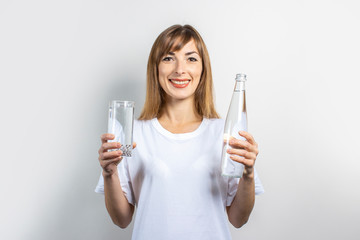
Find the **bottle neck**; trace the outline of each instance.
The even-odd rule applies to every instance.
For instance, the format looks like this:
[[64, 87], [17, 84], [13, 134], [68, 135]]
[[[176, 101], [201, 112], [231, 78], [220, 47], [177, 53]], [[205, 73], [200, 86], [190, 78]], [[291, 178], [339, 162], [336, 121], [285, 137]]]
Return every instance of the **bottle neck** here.
[[234, 90], [235, 92], [244, 91], [245, 91], [245, 81], [236, 81], [235, 87]]

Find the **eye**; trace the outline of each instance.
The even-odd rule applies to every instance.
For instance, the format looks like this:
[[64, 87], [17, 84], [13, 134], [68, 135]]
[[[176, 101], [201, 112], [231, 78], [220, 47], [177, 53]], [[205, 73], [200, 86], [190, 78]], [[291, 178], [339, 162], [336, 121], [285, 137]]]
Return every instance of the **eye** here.
[[189, 57], [188, 60], [192, 62], [194, 62], [199, 61], [194, 57]]
[[173, 60], [173, 58], [168, 56], [166, 57], [165, 57], [161, 60], [164, 61], [169, 61]]

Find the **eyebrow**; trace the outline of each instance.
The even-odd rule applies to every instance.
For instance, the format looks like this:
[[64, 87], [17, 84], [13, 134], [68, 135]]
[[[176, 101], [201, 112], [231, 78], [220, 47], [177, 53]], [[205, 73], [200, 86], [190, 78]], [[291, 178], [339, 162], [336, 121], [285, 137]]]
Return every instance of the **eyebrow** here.
[[[190, 55], [195, 53], [200, 56], [199, 53], [196, 52], [196, 51], [193, 51], [185, 53], [186, 56]], [[175, 55], [175, 53], [173, 52], [169, 52], [168, 55]]]

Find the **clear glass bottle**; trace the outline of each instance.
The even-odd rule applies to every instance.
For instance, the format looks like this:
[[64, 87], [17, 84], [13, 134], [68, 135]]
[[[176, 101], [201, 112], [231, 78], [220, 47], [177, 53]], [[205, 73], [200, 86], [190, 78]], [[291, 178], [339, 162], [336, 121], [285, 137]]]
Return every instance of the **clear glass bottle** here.
[[239, 131], [247, 131], [247, 119], [245, 91], [245, 87], [246, 75], [241, 73], [236, 75], [234, 92], [233, 93], [229, 108], [226, 119], [224, 130], [224, 137], [222, 155], [222, 162], [221, 166], [222, 176], [234, 177], [241, 178], [244, 170], [244, 165], [232, 160], [226, 150], [230, 148], [229, 141], [231, 138], [235, 138], [245, 140], [244, 138], [239, 135]]

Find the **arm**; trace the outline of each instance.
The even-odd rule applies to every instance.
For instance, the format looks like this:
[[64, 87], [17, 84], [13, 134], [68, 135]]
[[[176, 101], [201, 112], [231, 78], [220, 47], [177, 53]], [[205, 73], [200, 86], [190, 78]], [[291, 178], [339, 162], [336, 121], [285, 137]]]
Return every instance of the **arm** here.
[[229, 157], [233, 160], [244, 164], [245, 169], [244, 170], [243, 176], [240, 180], [236, 194], [234, 199], [230, 206], [226, 208], [229, 220], [234, 227], [239, 228], [245, 224], [248, 220], [254, 205], [255, 199], [255, 189], [254, 170], [254, 166], [256, 158], [258, 154], [258, 145], [250, 134], [246, 132], [239, 132], [240, 135], [246, 138], [247, 141], [236, 139], [231, 139], [230, 144], [233, 148], [228, 150], [228, 154], [233, 154]]
[[[134, 206], [129, 203], [126, 198], [122, 190], [117, 170], [117, 166], [123, 158], [121, 157], [122, 151], [116, 151], [108, 152], [107, 149], [113, 149], [120, 148], [120, 143], [114, 142], [107, 142], [107, 140], [111, 140], [115, 138], [113, 134], [104, 134], [101, 136], [102, 144], [99, 150], [99, 160], [100, 164], [103, 169], [104, 186], [105, 202], [106, 207], [109, 214], [113, 222], [117, 225], [122, 228], [126, 228], [131, 222], [134, 211]], [[136, 145], [134, 143], [134, 148]]]
[[229, 220], [234, 227], [239, 228], [245, 224], [248, 220], [251, 212], [253, 208], [255, 200], [255, 185], [253, 173], [252, 176], [243, 176], [240, 181], [238, 187], [237, 192], [233, 201], [231, 205], [226, 208]]
[[131, 222], [134, 211], [134, 206], [128, 202], [121, 188], [119, 178], [117, 174], [108, 175], [103, 173], [104, 181], [105, 204], [108, 212], [114, 224], [122, 228], [126, 228]]

